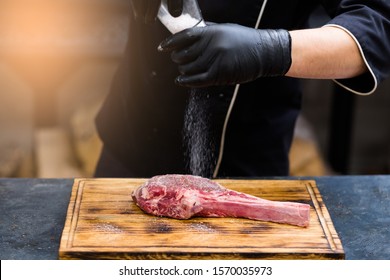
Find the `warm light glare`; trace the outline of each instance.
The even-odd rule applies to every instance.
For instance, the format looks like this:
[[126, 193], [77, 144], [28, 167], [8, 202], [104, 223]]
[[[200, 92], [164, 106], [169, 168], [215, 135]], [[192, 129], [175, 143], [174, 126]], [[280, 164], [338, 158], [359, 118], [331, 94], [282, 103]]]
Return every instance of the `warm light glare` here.
[[74, 25], [71, 20], [72, 7], [63, 0], [50, 1], [44, 0], [9, 0], [0, 2], [0, 42], [2, 42], [2, 51], [12, 53], [21, 52], [26, 53], [54, 51], [56, 47], [60, 47], [61, 41], [65, 40]]
[[101, 54], [105, 46], [96, 42], [105, 42], [101, 35], [101, 24], [110, 14], [101, 3], [105, 1], [76, 0], [0, 0], [0, 63], [5, 62], [15, 68], [31, 82], [47, 82], [55, 76], [64, 75], [62, 70], [71, 64], [83, 58]]

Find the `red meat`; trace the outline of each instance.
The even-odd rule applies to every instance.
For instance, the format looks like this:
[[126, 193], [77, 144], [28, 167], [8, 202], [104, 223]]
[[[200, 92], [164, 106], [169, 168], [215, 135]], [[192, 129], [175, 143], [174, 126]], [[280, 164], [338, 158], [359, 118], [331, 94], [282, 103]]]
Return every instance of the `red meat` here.
[[188, 219], [194, 216], [207, 217], [235, 217], [289, 224], [305, 227], [309, 226], [310, 212], [310, 205], [301, 203], [271, 201], [225, 188], [219, 184], [211, 180], [197, 176], [187, 175], [163, 175], [154, 177], [132, 192], [133, 199], [140, 208], [147, 213], [158, 216], [162, 216], [180, 219]]

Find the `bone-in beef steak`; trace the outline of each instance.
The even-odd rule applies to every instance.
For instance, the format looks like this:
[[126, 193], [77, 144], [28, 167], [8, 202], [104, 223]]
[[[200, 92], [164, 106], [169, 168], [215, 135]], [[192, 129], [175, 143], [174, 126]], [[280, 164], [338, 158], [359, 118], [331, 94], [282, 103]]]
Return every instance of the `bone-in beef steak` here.
[[159, 216], [164, 216], [179, 219], [188, 219], [194, 216], [209, 217], [236, 217], [290, 224], [305, 227], [309, 225], [310, 213], [310, 207], [308, 204], [289, 202], [279, 202], [267, 200], [243, 193], [227, 189], [215, 182], [208, 179], [197, 176], [187, 175], [163, 175], [153, 177], [143, 185], [133, 191], [132, 195], [133, 199], [140, 208], [147, 213]]

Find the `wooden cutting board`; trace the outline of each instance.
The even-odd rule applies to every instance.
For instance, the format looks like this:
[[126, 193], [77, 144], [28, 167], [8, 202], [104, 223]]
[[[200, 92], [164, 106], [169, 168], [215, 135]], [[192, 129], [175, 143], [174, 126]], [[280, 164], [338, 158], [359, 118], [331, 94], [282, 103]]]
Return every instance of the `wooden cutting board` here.
[[194, 218], [187, 220], [178, 220], [153, 216], [146, 214], [136, 206], [131, 197], [131, 192], [143, 183], [146, 179], [75, 179], [59, 250], [59, 259], [232, 259], [344, 259], [344, 253], [341, 242], [333, 225], [328, 212], [314, 181], [302, 180], [216, 180], [227, 188], [272, 200], [305, 202], [311, 205], [311, 217], [310, 226], [306, 228], [289, 225], [238, 218]]

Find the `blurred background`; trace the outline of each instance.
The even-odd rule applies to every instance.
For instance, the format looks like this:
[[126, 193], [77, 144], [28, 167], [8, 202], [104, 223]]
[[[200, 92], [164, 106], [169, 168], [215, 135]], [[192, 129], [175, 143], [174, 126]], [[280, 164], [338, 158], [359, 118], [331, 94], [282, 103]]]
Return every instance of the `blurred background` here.
[[[109, 89], [111, 81], [122, 55], [127, 39], [127, 11], [129, 3], [125, 0], [1, 0], [0, 8], [0, 177], [33, 177], [52, 178], [91, 177], [102, 145], [95, 131], [94, 118]], [[291, 174], [297, 176], [316, 176], [336, 174], [390, 174], [390, 81], [385, 81], [374, 94], [368, 97], [361, 97], [345, 92], [331, 81], [304, 80], [304, 91], [303, 110], [298, 123], [291, 153]], [[308, 24], [313, 26], [321, 24], [326, 19], [320, 8]]]

